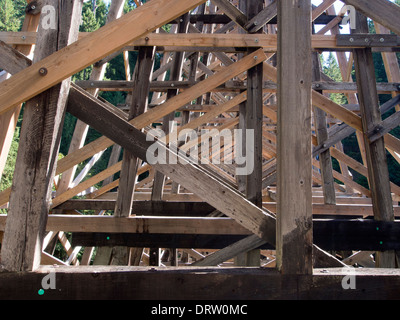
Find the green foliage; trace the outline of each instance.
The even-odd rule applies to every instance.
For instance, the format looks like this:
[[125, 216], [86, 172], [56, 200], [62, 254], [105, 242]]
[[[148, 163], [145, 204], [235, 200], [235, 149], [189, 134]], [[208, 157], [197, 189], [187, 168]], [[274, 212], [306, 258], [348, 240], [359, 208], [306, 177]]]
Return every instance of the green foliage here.
[[[326, 61], [324, 62], [323, 67], [323, 72], [333, 80], [337, 82], [341, 82], [342, 81], [342, 77], [340, 69], [337, 61], [333, 53], [331, 51]], [[330, 95], [330, 97], [333, 101], [339, 104], [345, 104], [347, 103], [347, 99], [345, 95], [340, 93], [334, 93]]]
[[22, 23], [20, 19], [20, 14], [18, 11], [18, 6], [16, 9], [16, 5], [20, 5], [20, 1], [4, 0], [0, 0], [0, 31], [17, 31], [19, 30]]

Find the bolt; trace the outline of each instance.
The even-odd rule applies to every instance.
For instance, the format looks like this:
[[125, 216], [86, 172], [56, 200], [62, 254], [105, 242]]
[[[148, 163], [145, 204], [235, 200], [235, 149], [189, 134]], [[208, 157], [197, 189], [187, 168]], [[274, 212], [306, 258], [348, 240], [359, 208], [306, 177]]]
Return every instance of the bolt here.
[[92, 81], [90, 84], [93, 88], [94, 84]]
[[36, 8], [35, 4], [34, 6], [33, 4], [31, 7], [32, 10], [35, 10]]
[[258, 56], [254, 56], [254, 60], [257, 60], [258, 58]]
[[149, 41], [149, 37], [145, 37], [145, 41]]
[[26, 40], [26, 36], [24, 34], [21, 38], [22, 40]]
[[386, 40], [384, 38], [380, 38], [380, 42], [384, 42]]
[[257, 26], [258, 24], [258, 22], [256, 20], [254, 23], [254, 26]]
[[354, 38], [350, 38], [349, 40], [350, 42], [354, 42]]
[[369, 41], [369, 39], [367, 38], [365, 38], [365, 42], [368, 43]]
[[39, 69], [39, 73], [42, 77], [43, 76], [47, 75], [48, 71], [46, 68], [43, 67]]
[[255, 40], [255, 43], [258, 43], [259, 41], [259, 39], [257, 37]]

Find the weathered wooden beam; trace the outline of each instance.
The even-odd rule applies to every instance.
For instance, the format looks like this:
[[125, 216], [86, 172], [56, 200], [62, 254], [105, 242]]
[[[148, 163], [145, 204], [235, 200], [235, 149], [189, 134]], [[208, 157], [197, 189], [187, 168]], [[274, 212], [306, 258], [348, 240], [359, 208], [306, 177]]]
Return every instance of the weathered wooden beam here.
[[[375, 218], [380, 221], [390, 221], [394, 220], [393, 207], [391, 195], [389, 175], [386, 156], [385, 143], [384, 139], [380, 138], [371, 143], [365, 136], [365, 145], [367, 161], [369, 182], [371, 191]], [[381, 115], [379, 107], [379, 101], [376, 86], [374, 64], [371, 50], [367, 48], [365, 49], [354, 49], [354, 58], [357, 83], [359, 90], [359, 98], [363, 129], [366, 134], [374, 129], [375, 126], [381, 122]], [[394, 267], [395, 263], [395, 257], [394, 252], [377, 252], [377, 267]], [[356, 33], [368, 33], [368, 27], [367, 18], [361, 14], [357, 14], [357, 26]]]
[[[11, 194], [7, 221], [1, 254], [1, 263], [7, 270], [18, 271], [36, 269], [40, 264], [42, 244], [50, 202], [51, 191], [58, 152], [70, 81], [67, 80], [33, 99], [28, 101], [25, 108], [15, 172], [13, 180], [13, 190]], [[66, 46], [78, 37], [78, 29], [82, 6], [82, 0], [64, 1], [48, 0], [46, 3], [56, 8], [58, 27], [50, 30], [44, 29], [42, 23], [39, 30], [40, 40], [36, 47], [35, 60], [39, 62], [47, 56]]]
[[[142, 216], [117, 218], [112, 216], [86, 215], [57, 215], [49, 215], [45, 227], [46, 231], [92, 232], [113, 233], [146, 233], [169, 234], [224, 234], [249, 235], [252, 233], [231, 218], [192, 217], [150, 217]], [[0, 215], [0, 230], [4, 230], [8, 219], [7, 215]]]
[[[188, 310], [195, 314], [196, 307], [204, 309], [204, 305], [197, 301], [202, 300], [263, 300], [267, 297], [272, 300], [395, 300], [399, 299], [400, 285], [400, 279], [394, 270], [381, 270], [365, 268], [350, 269], [346, 268], [330, 268], [316, 269], [312, 275], [306, 276], [281, 275], [277, 270], [266, 268], [231, 268], [181, 267], [178, 272], [175, 267], [165, 268], [122, 267], [117, 268], [110, 266], [83, 266], [76, 268], [71, 273], [71, 267], [61, 267], [43, 266], [37, 272], [11, 273], [0, 273], [0, 279], [3, 289], [0, 293], [0, 298], [6, 300], [24, 299], [29, 300], [47, 299], [54, 300], [82, 299], [87, 300], [120, 300], [124, 299], [141, 300], [153, 300], [150, 304], [141, 301], [133, 305], [143, 311], [144, 316], [150, 314], [154, 307], [159, 307], [159, 301], [168, 300], [180, 300], [185, 301], [186, 312], [190, 314]], [[42, 280], [52, 272], [56, 280], [56, 290], [44, 290], [44, 297], [38, 294]], [[342, 285], [348, 278], [353, 276], [356, 280], [356, 288], [351, 290], [345, 290]], [[251, 302], [248, 307], [241, 310], [249, 314], [257, 314], [264, 308], [252, 307]], [[196, 301], [191, 304], [188, 300]]]
[[263, 28], [263, 26], [269, 22], [274, 18], [276, 17], [277, 13], [277, 1], [274, 1], [266, 7], [260, 12], [246, 23], [244, 27], [250, 33], [254, 33], [258, 31]]
[[278, 92], [277, 96], [278, 102], [277, 167], [277, 267], [283, 274], [312, 274], [312, 244], [311, 167], [311, 86], [312, 80], [311, 71], [312, 67], [311, 54], [311, 2], [307, 0], [301, 0], [294, 2], [278, 2]]
[[[400, 222], [383, 222], [366, 219], [366, 220], [359, 219], [355, 220], [348, 219], [344, 220], [330, 219], [331, 220], [317, 219], [313, 219], [313, 238], [316, 245], [326, 251], [359, 250], [375, 251], [376, 250], [400, 250]], [[239, 241], [247, 246], [241, 246], [242, 250], [251, 243], [250, 237], [252, 238], [253, 248], [275, 249], [270, 245], [264, 243], [258, 237], [242, 235], [165, 234], [165, 233], [160, 234], [148, 233], [73, 233], [72, 240], [72, 246], [112, 246], [117, 245], [121, 246], [142, 247], [165, 247], [211, 249], [222, 249], [222, 252], [228, 252], [228, 246], [233, 245], [240, 251]], [[224, 262], [234, 256], [234, 252], [227, 255], [220, 254], [218, 260], [216, 253], [194, 263], [191, 265], [204, 266], [214, 266]], [[211, 256], [214, 256], [211, 262]]]
[[[79, 71], [115, 51], [122, 48], [129, 43], [145, 35], [206, 1], [202, 0], [191, 1], [187, 0], [155, 0], [137, 8], [119, 19], [108, 24], [65, 48], [58, 51], [14, 76], [1, 84], [0, 85], [0, 114], [6, 111], [14, 106], [27, 100], [33, 97]], [[39, 70], [47, 71], [46, 75], [42, 76], [39, 72]], [[19, 86], [21, 82], [29, 83], [29, 86]], [[133, 30], [127, 34], [126, 30]]]
[[245, 14], [236, 7], [230, 2], [227, 0], [212, 0], [213, 3], [217, 5], [220, 10], [224, 12], [227, 16], [239, 26], [243, 28], [244, 28], [244, 26], [247, 22], [247, 18]]
[[[266, 51], [275, 52], [277, 48], [277, 34], [236, 34], [232, 33], [226, 34], [217, 33], [209, 34], [200, 34], [183, 35], [178, 38], [175, 34], [161, 33], [150, 33], [145, 36], [140, 37], [136, 40], [128, 43], [116, 52], [120, 53], [125, 50], [137, 50], [142, 46], [155, 46], [157, 51], [186, 51], [190, 52], [197, 51], [210, 51], [243, 52], [246, 47], [263, 47]], [[385, 35], [383, 39], [388, 43], [381, 42], [379, 38], [373, 37], [374, 41], [365, 42], [365, 38], [363, 38], [364, 43], [357, 41], [356, 45], [346, 39], [352, 38], [346, 35], [340, 36], [343, 40], [338, 44], [338, 36], [334, 35], [324, 35], [316, 34], [312, 36], [312, 47], [314, 50], [345, 51], [361, 47], [371, 47], [376, 51], [398, 51], [400, 44], [400, 37], [397, 35], [397, 44], [394, 43], [394, 37]], [[0, 40], [10, 45], [20, 43], [11, 39], [25, 37], [29, 39], [35, 39], [35, 32], [0, 32]], [[107, 62], [118, 54], [112, 52], [103, 59], [99, 59], [94, 63], [101, 64]], [[93, 35], [91, 33], [80, 33], [80, 41]], [[28, 42], [30, 45], [36, 43], [33, 40]]]
[[[149, 84], [154, 63], [154, 56], [155, 54], [154, 47], [148, 47], [146, 48], [142, 48], [139, 52], [136, 69], [134, 75], [134, 81], [136, 87], [131, 99], [128, 120], [130, 120], [146, 112], [148, 103]], [[115, 215], [119, 217], [125, 216], [129, 216], [131, 212], [131, 206], [133, 199], [134, 191], [134, 187], [137, 180], [137, 170], [140, 165], [141, 161], [127, 151], [124, 151], [122, 163], [120, 183], [119, 185], [118, 196], [115, 208]]]
[[17, 50], [8, 45], [2, 41], [0, 41], [0, 68], [6, 71], [11, 74], [14, 74], [26, 68], [32, 64], [31, 60]]
[[[325, 203], [328, 204], [336, 204], [334, 183], [332, 162], [331, 155], [329, 149], [325, 151], [320, 153], [319, 156], [320, 166]], [[326, 113], [322, 110], [316, 107], [315, 106], [313, 110], [314, 116], [314, 124], [317, 140], [319, 144], [327, 140], [329, 136], [328, 133], [326, 117]], [[318, 81], [321, 77], [321, 70], [319, 54], [316, 52], [312, 52], [312, 58], [313, 70], [312, 75], [313, 81]]]

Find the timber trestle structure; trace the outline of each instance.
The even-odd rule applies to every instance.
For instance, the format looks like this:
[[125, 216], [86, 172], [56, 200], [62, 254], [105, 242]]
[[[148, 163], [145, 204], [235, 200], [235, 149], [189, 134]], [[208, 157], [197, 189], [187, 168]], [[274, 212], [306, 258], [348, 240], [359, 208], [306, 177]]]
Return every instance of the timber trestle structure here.
[[[400, 7], [389, 0], [323, 0], [316, 6], [309, 0], [164, 0], [138, 1], [135, 9], [123, 15], [124, 0], [111, 0], [106, 25], [91, 33], [79, 32], [83, 0], [28, 0], [25, 20], [21, 32], [0, 32], [0, 149], [0, 173], [4, 168], [19, 115], [23, 105], [23, 119], [12, 187], [0, 192], [0, 239], [1, 243], [0, 298], [139, 299], [346, 299], [351, 298], [400, 299], [399, 251], [400, 247], [400, 186], [390, 181], [387, 156], [400, 162], [400, 140], [392, 132], [400, 123], [400, 69], [396, 53], [400, 47]], [[77, 118], [68, 154], [59, 160], [58, 153], [66, 112]], [[323, 73], [320, 56], [325, 52], [335, 52], [343, 81], [336, 82]], [[120, 54], [124, 56], [126, 80], [103, 80], [107, 63]], [[342, 141], [351, 135], [356, 137], [362, 161], [355, 160], [343, 151]], [[98, 96], [101, 91], [126, 91], [126, 104], [113, 105]], [[377, 84], [373, 58], [375, 52], [382, 54], [388, 82]], [[107, 168], [91, 177], [87, 174], [106, 149], [112, 149]], [[46, 290], [43, 296], [38, 294], [43, 277], [54, 271], [58, 290]], [[72, 82], [70, 77], [89, 66], [94, 66], [89, 80]], [[102, 137], [85, 144], [88, 127], [98, 130]], [[330, 98], [330, 93], [344, 93], [349, 103], [340, 105]], [[148, 152], [156, 147], [155, 156], [166, 155], [167, 161], [150, 163]], [[350, 274], [356, 278], [356, 288], [344, 288], [342, 280]], [[136, 69], [130, 70], [128, 56], [131, 51], [137, 51]], [[366, 177], [369, 188], [356, 183], [351, 172]], [[65, 252], [65, 260], [54, 255], [57, 241]], [[343, 33], [344, 14], [350, 16], [350, 32]], [[168, 139], [155, 138], [153, 129], [162, 129]], [[379, 104], [380, 94], [392, 95], [388, 102]], [[333, 168], [332, 158], [338, 162], [340, 170]], [[369, 33], [372, 22], [377, 34]]]

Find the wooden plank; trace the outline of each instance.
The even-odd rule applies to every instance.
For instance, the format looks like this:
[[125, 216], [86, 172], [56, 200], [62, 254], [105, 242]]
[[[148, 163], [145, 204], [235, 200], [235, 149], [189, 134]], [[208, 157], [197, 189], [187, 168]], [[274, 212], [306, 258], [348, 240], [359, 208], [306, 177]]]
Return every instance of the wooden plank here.
[[[48, 217], [45, 231], [87, 232], [114, 233], [144, 233], [167, 234], [204, 234], [247, 235], [252, 234], [247, 229], [240, 225], [234, 220], [230, 218], [192, 217], [148, 217], [144, 216], [128, 217], [123, 217], [119, 218], [111, 216], [87, 215], [54, 215]], [[0, 215], [0, 229], [3, 230], [8, 218], [6, 215]]]
[[[381, 222], [372, 220], [334, 219], [313, 219], [313, 236], [315, 244], [322, 249], [329, 251], [354, 250], [366, 250], [370, 251], [379, 250], [400, 250], [399, 232], [400, 222]], [[240, 248], [238, 241], [248, 246], [251, 238], [255, 248], [274, 249], [255, 236], [237, 235], [168, 234], [138, 233], [86, 233], [73, 233], [72, 240], [72, 246], [114, 246], [112, 245], [139, 247], [165, 247], [211, 249], [221, 249], [225, 252], [228, 252], [228, 246], [232, 245], [236, 247], [236, 254]], [[192, 266], [214, 266], [222, 263], [230, 259], [234, 256], [233, 252], [223, 256], [219, 254], [220, 258], [216, 259], [218, 251], [200, 260], [196, 261]]]
[[[386, 157], [385, 142], [383, 138], [370, 143], [365, 137], [365, 144], [367, 160], [369, 184], [371, 189], [374, 212], [375, 219], [381, 221], [391, 221], [394, 219], [392, 199], [391, 196], [389, 175]], [[376, 83], [373, 59], [371, 49], [358, 49], [354, 50], [354, 57], [357, 83], [359, 90], [359, 99], [364, 133], [370, 132], [381, 120], [381, 114], [379, 108], [379, 102], [375, 84]], [[377, 253], [377, 267], [394, 267], [395, 263], [395, 257], [394, 252]], [[367, 17], [357, 14], [357, 27], [356, 31], [359, 33], [368, 33]]]
[[213, 3], [218, 6], [218, 8], [224, 12], [227, 16], [239, 26], [243, 28], [246, 23], [247, 23], [247, 19], [246, 15], [231, 3], [230, 1], [226, 0], [212, 0]]
[[[326, 204], [336, 204], [334, 182], [332, 171], [333, 170], [331, 156], [329, 149], [324, 152], [319, 154], [319, 158], [320, 164], [321, 174], [323, 185], [324, 198]], [[318, 108], [314, 107], [313, 111], [314, 115], [314, 125], [318, 143], [324, 142], [329, 137], [327, 128], [326, 113]], [[319, 55], [317, 52], [313, 52], [312, 55], [313, 71], [312, 76], [314, 81], [320, 80], [321, 76], [321, 68]]]
[[263, 26], [276, 17], [277, 13], [277, 1], [273, 1], [260, 12], [246, 23], [245, 28], [249, 33], [254, 33], [258, 31], [263, 28]]
[[[197, 6], [206, 0], [199, 0], [194, 1], [186, 0], [155, 0], [137, 8], [119, 19], [108, 24], [76, 42], [44, 59], [12, 77], [8, 80], [0, 84], [0, 114], [6, 111], [10, 108], [31, 98], [97, 61], [115, 51], [122, 48], [130, 42], [140, 37], [145, 35]], [[42, 76], [38, 73], [41, 68], [45, 68], [47, 72], [46, 76]], [[19, 86], [23, 82], [27, 82], [33, 84], [29, 86]], [[123, 32], [126, 30], [132, 30], [132, 32]]]
[[[269, 242], [275, 242], [275, 227], [274, 218], [245, 199], [241, 194], [220, 182], [197, 166], [192, 164], [181, 158], [177, 155], [179, 160], [177, 164], [154, 164], [155, 168], [197, 195], [220, 211], [235, 219], [247, 228]], [[153, 144], [151, 141], [146, 141], [146, 135], [142, 133], [122, 118], [119, 118], [112, 110], [108, 110], [106, 106], [94, 100], [87, 94], [74, 87], [70, 93], [70, 99], [69, 110], [73, 114], [104, 134], [143, 160], [145, 160], [148, 148]], [[196, 177], [193, 179], [188, 179], [188, 177]], [[164, 148], [160, 143], [159, 147]], [[173, 151], [169, 150], [169, 154]], [[107, 124], [103, 123], [105, 120]]]
[[[57, 159], [62, 126], [66, 108], [66, 103], [69, 87], [69, 81], [67, 80], [61, 84], [51, 89], [34, 99], [27, 102], [24, 112], [24, 117], [13, 183], [13, 193], [11, 193], [7, 221], [1, 254], [2, 265], [8, 270], [18, 271], [25, 270], [34, 270], [40, 265], [41, 251], [49, 205], [56, 160]], [[39, 29], [40, 41], [36, 47], [35, 60], [39, 60], [66, 46], [78, 36], [78, 28], [82, 5], [82, 1], [64, 1], [48, 0], [48, 4], [54, 6], [59, 15], [58, 29], [47, 30], [42, 28]]]
[[[312, 217], [311, 194], [311, 139], [310, 135], [311, 125], [311, 84], [312, 80], [311, 71], [312, 67], [311, 58], [311, 2], [306, 0], [301, 0], [294, 3], [278, 3], [278, 96], [277, 159], [277, 196], [277, 267], [283, 274], [312, 274]], [[299, 65], [298, 61], [303, 61]]]
[[[134, 75], [134, 79], [136, 86], [130, 105], [129, 120], [147, 111], [149, 84], [154, 63], [155, 47], [148, 47], [139, 50], [137, 65]], [[131, 205], [133, 200], [134, 188], [137, 178], [137, 171], [141, 161], [127, 151], [124, 151], [122, 163], [121, 175], [118, 193], [118, 196], [115, 208], [115, 215], [119, 217], [125, 216], [129, 216], [131, 212]]]
[[17, 50], [11, 47], [4, 42], [0, 41], [0, 68], [6, 71], [11, 74], [14, 74], [26, 68], [32, 64], [32, 61], [22, 54]]
[[[24, 299], [29, 300], [45, 299], [58, 300], [72, 300], [78, 298], [86, 300], [154, 300], [149, 306], [141, 301], [133, 302], [133, 307], [146, 310], [144, 314], [151, 314], [151, 307], [158, 307], [159, 301], [172, 300], [180, 300], [185, 301], [186, 313], [191, 314], [186, 310], [196, 310], [196, 304], [204, 309], [205, 305], [196, 301], [200, 300], [263, 300], [267, 297], [273, 300], [399, 300], [400, 279], [397, 273], [392, 270], [361, 268], [352, 269], [344, 268], [328, 268], [316, 269], [312, 275], [306, 276], [282, 276], [277, 270], [265, 268], [231, 268], [181, 267], [177, 271], [175, 267], [145, 268], [141, 267], [89, 266], [82, 266], [71, 271], [71, 267], [57, 267], [47, 266], [40, 268], [37, 272], [11, 273], [0, 273], [0, 279], [3, 289], [0, 293], [0, 298], [6, 300]], [[52, 271], [56, 279], [56, 290], [45, 290], [44, 296], [38, 296], [41, 280]], [[246, 309], [242, 303], [231, 303], [229, 304], [247, 313], [259, 313], [262, 308], [254, 307], [250, 302]], [[350, 276], [354, 276], [356, 280], [356, 290], [344, 290], [342, 284]]]
[[[232, 33], [226, 34], [215, 33], [209, 34], [192, 34], [192, 38], [188, 35], [183, 35], [180, 38], [173, 34], [163, 33], [150, 33], [134, 41], [129, 43], [120, 50], [137, 50], [141, 46], [156, 46], [158, 51], [189, 51], [194, 49], [204, 51], [243, 52], [241, 48], [252, 47], [261, 47], [270, 52], [276, 52], [277, 48], [277, 34], [262, 34], [258, 35], [250, 34], [236, 34]], [[337, 36], [333, 35], [324, 35], [316, 34], [312, 36], [312, 49], [322, 49], [336, 51], [351, 50], [361, 45], [353, 45], [350, 41], [346, 46], [345, 44], [337, 45]], [[35, 32], [14, 32], [10, 33], [4, 32], [0, 32], [0, 40], [10, 45], [17, 43], [17, 41], [8, 41], [10, 38], [10, 34], [13, 34], [12, 38], [24, 37], [35, 38]], [[365, 43], [364, 47], [372, 46], [377, 51], [388, 51], [387, 46], [382, 47], [382, 43], [378, 41], [375, 47], [375, 43]], [[80, 39], [82, 40], [92, 34], [90, 33], [80, 33]], [[101, 60], [99, 64], [106, 62], [116, 54], [112, 52], [111, 56]], [[398, 40], [397, 45], [390, 46], [397, 49], [400, 45]], [[36, 41], [30, 41], [31, 45]], [[393, 42], [393, 38], [388, 38]], [[223, 48], [220, 50], [216, 49]]]

